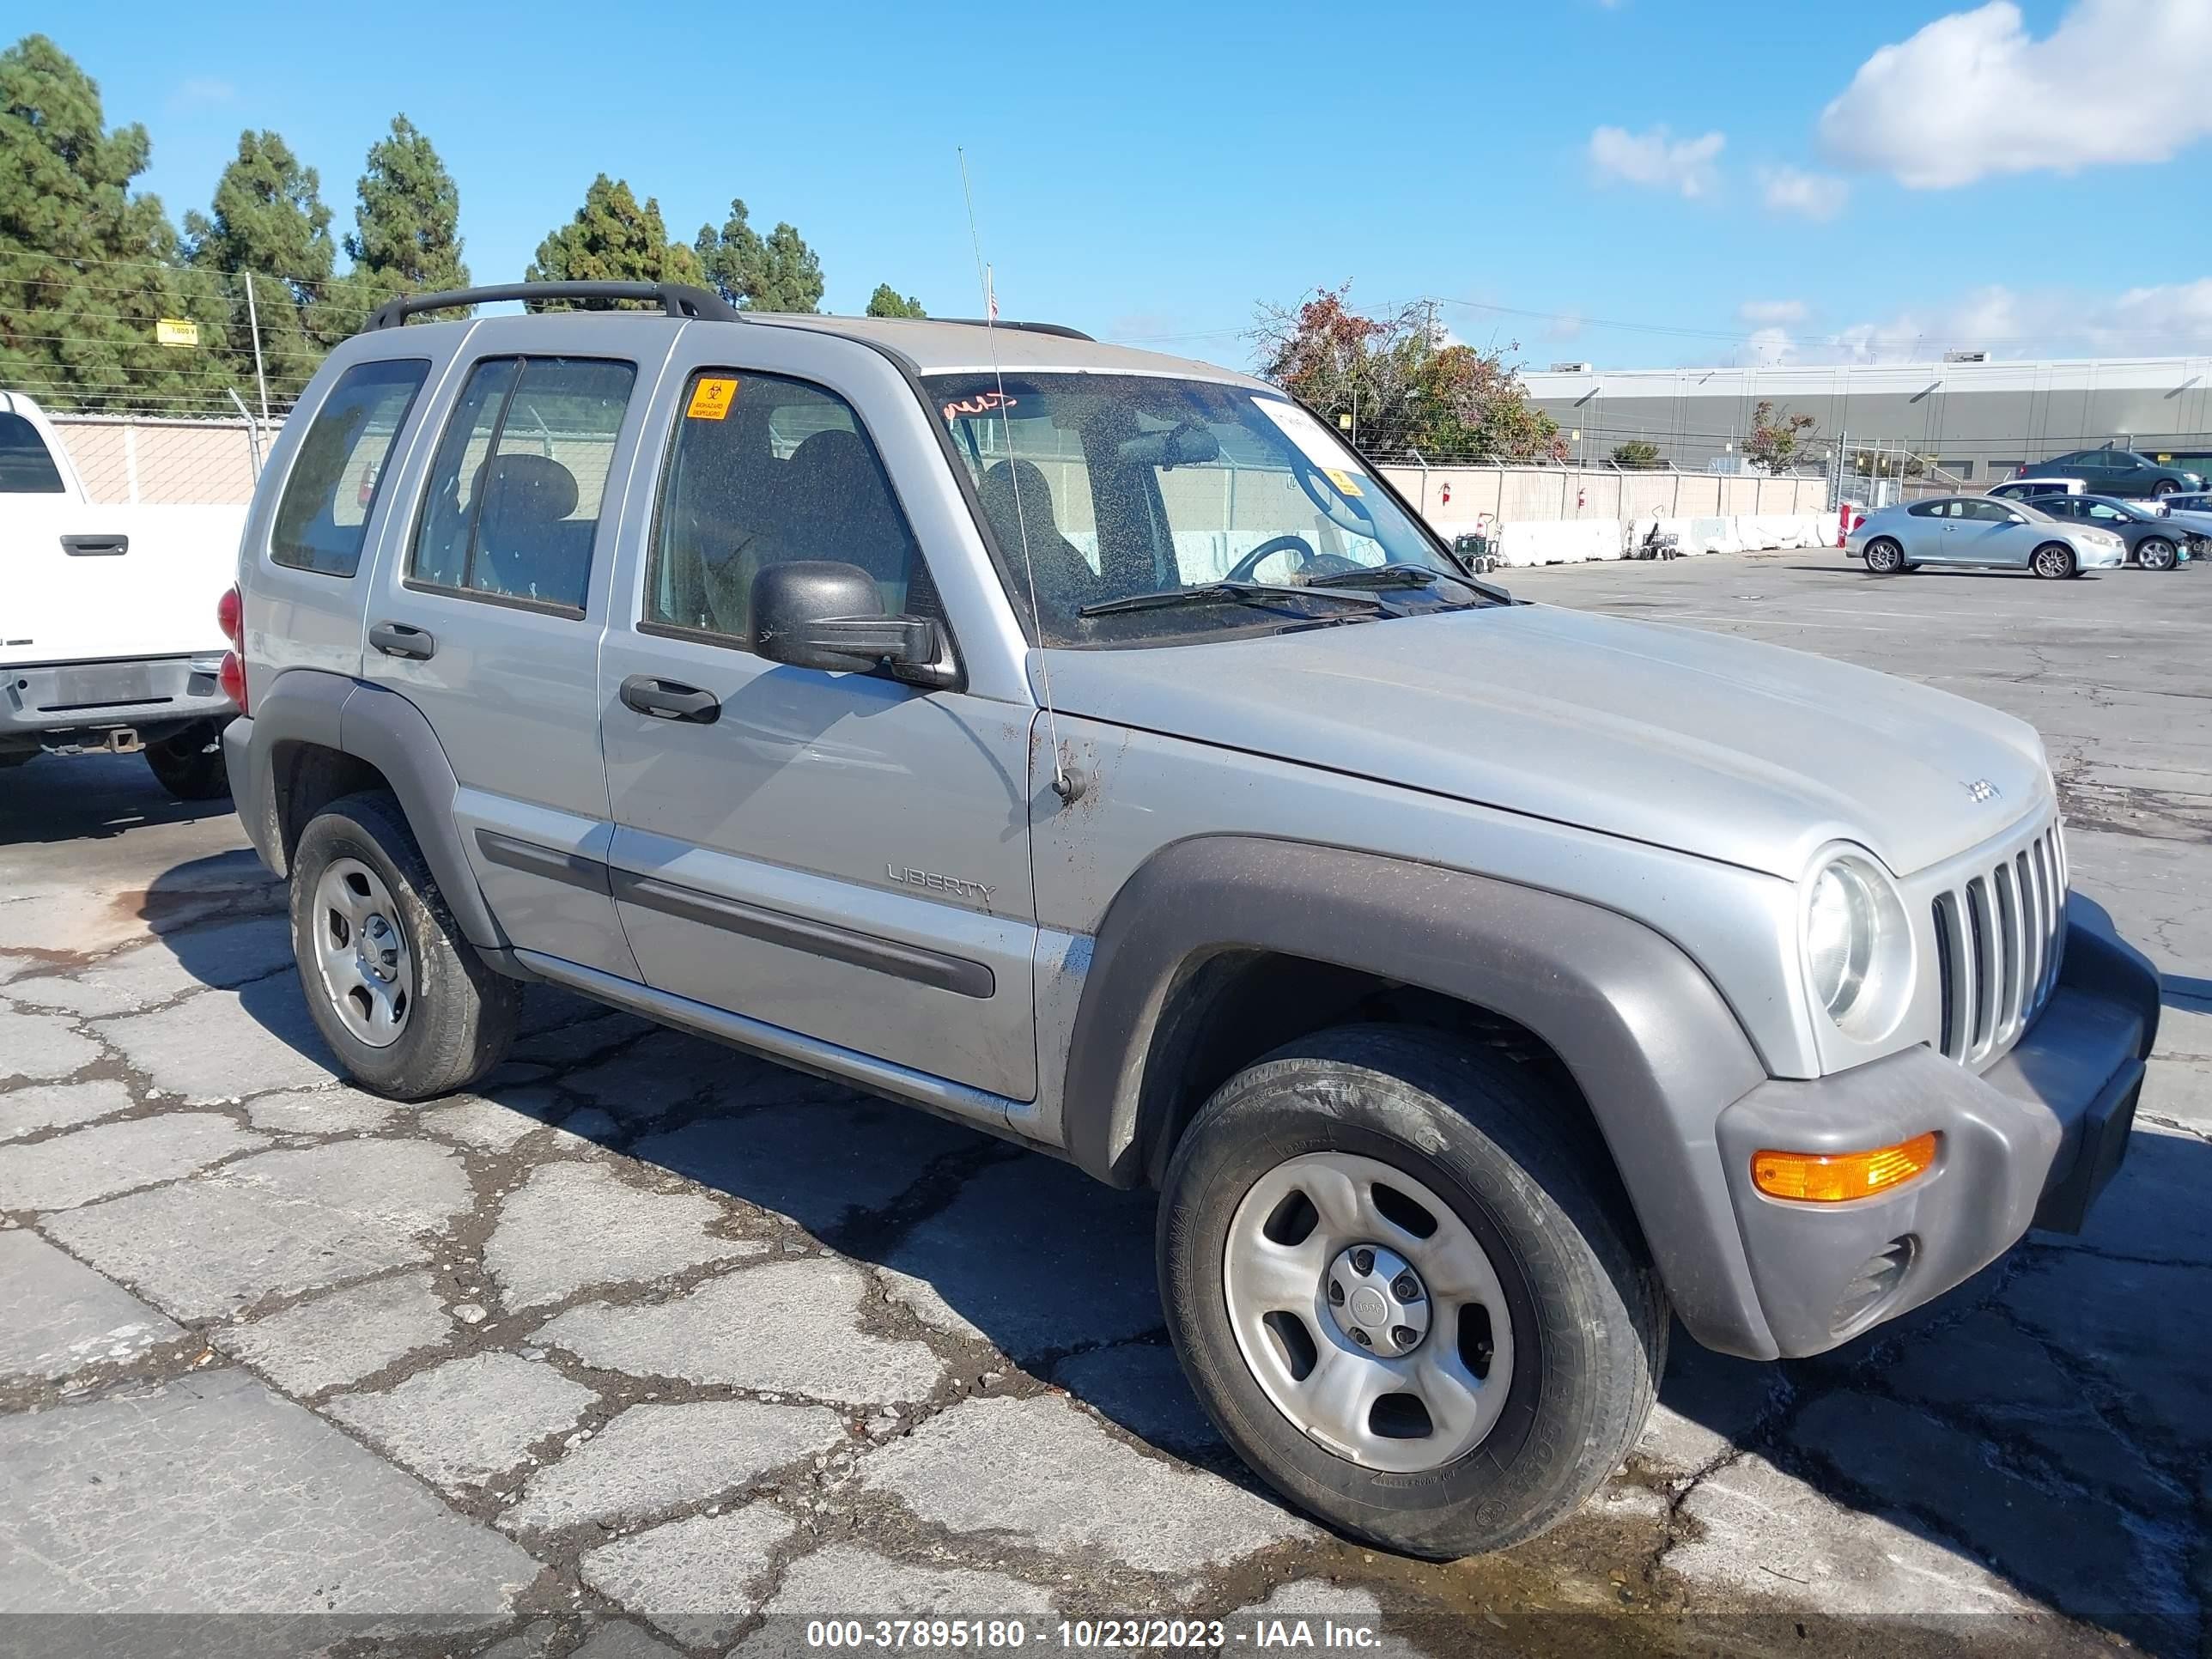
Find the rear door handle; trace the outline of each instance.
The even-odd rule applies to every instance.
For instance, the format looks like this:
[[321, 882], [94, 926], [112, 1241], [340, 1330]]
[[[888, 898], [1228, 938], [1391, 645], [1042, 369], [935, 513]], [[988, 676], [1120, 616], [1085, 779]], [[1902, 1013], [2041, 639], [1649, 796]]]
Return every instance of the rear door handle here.
[[435, 637], [427, 630], [404, 623], [383, 621], [372, 626], [367, 637], [372, 647], [386, 656], [410, 660], [427, 660], [434, 655], [436, 649]]
[[73, 556], [108, 556], [126, 555], [130, 538], [124, 534], [64, 534], [59, 538], [65, 554]]
[[701, 724], [714, 724], [719, 718], [721, 704], [713, 693], [683, 684], [644, 675], [634, 675], [625, 679], [619, 687], [622, 702], [637, 712], [661, 719], [682, 720]]

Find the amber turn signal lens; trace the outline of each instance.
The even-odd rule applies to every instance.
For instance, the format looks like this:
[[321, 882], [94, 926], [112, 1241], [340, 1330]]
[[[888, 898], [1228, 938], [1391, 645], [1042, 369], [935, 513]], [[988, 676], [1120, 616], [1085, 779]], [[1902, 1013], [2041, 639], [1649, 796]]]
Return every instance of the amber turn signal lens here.
[[1771, 1197], [1814, 1202], [1838, 1202], [1872, 1195], [1909, 1182], [1930, 1168], [1936, 1158], [1939, 1136], [1929, 1132], [1899, 1144], [1868, 1151], [1826, 1155], [1769, 1150], [1756, 1152], [1751, 1163], [1754, 1187]]

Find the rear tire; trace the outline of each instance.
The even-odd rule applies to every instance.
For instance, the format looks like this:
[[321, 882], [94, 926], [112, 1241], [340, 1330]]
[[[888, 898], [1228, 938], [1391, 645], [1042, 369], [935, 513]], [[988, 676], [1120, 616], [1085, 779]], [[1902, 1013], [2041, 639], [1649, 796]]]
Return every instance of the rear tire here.
[[222, 744], [224, 721], [199, 722], [165, 738], [146, 745], [143, 754], [157, 781], [172, 795], [185, 800], [214, 799], [228, 796], [229, 786]]
[[2144, 539], [2137, 547], [2137, 560], [2142, 568], [2151, 570], [2162, 571], [2172, 569], [2179, 562], [2175, 545], [2161, 538], [2154, 537]]
[[2032, 556], [2031, 567], [2037, 576], [2048, 580], [2063, 580], [2074, 576], [2078, 570], [2073, 550], [2062, 544], [2053, 543], [2038, 548]]
[[1863, 554], [1864, 564], [1870, 574], [1886, 576], [1901, 573], [1907, 568], [1900, 544], [1888, 538], [1878, 538], [1867, 544]]
[[395, 798], [380, 790], [347, 796], [325, 807], [304, 830], [292, 860], [290, 915], [295, 958], [312, 1018], [348, 1073], [369, 1090], [395, 1099], [417, 1100], [449, 1093], [477, 1079], [499, 1064], [511, 1043], [520, 1018], [520, 986], [491, 969], [460, 934]]
[[1455, 1039], [1410, 1027], [1347, 1027], [1304, 1038], [1231, 1078], [1205, 1106], [1180, 1141], [1163, 1184], [1157, 1253], [1170, 1337], [1194, 1390], [1229, 1444], [1279, 1492], [1335, 1528], [1391, 1549], [1439, 1559], [1502, 1548], [1536, 1535], [1572, 1511], [1618, 1467], [1644, 1427], [1665, 1362], [1668, 1305], [1601, 1148], [1568, 1103], [1524, 1069]]

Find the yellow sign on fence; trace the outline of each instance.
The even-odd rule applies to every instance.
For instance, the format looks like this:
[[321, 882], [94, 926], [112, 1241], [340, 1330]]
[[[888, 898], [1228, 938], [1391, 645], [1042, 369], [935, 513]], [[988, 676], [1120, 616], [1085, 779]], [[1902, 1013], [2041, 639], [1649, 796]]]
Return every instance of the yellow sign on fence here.
[[199, 331], [198, 324], [191, 320], [164, 318], [157, 319], [155, 331], [157, 343], [161, 346], [185, 348], [197, 347], [199, 343]]

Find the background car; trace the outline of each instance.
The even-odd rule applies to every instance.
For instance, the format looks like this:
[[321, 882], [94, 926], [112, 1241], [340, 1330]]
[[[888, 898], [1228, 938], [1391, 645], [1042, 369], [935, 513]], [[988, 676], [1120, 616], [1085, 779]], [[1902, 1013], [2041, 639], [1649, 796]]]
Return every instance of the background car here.
[[2066, 522], [2051, 517], [2039, 503], [2008, 501], [1978, 495], [1940, 497], [1886, 507], [1869, 515], [1846, 536], [1846, 556], [1863, 558], [1870, 574], [1889, 575], [1924, 566], [2025, 568], [2047, 579], [2063, 579], [2089, 569], [2119, 568], [2126, 560], [2126, 544], [2114, 531], [2084, 522]]
[[2045, 498], [2034, 505], [2055, 520], [2090, 524], [2118, 534], [2126, 544], [2129, 561], [2149, 570], [2173, 569], [2186, 558], [2212, 556], [2212, 539], [2188, 521], [2190, 514], [2174, 515], [2164, 509], [2100, 495], [2082, 495]]
[[1990, 496], [2008, 500], [2039, 500], [2048, 495], [2082, 494], [2088, 486], [2079, 477], [2039, 477], [2017, 478], [1998, 485], [1986, 492]]
[[2206, 480], [2200, 475], [2130, 450], [2109, 447], [2075, 452], [2021, 468], [2021, 478], [2075, 477], [2081, 479], [2090, 492], [2116, 497], [2159, 496], [2203, 489]]

